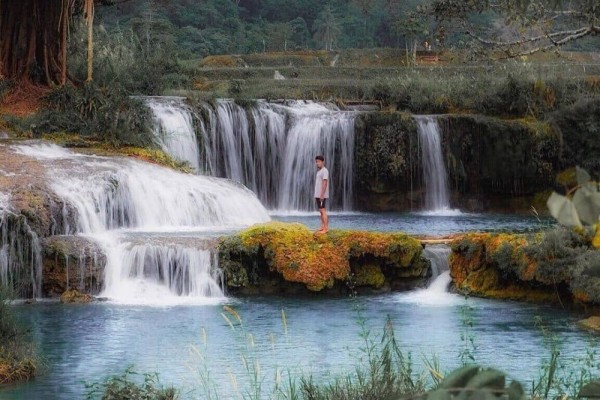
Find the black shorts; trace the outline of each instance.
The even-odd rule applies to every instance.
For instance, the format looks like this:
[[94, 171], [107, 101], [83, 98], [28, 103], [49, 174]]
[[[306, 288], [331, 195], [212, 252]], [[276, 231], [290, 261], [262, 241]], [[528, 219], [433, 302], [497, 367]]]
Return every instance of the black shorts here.
[[317, 208], [320, 209], [324, 209], [326, 206], [327, 199], [326, 198], [322, 200], [319, 198], [315, 198]]

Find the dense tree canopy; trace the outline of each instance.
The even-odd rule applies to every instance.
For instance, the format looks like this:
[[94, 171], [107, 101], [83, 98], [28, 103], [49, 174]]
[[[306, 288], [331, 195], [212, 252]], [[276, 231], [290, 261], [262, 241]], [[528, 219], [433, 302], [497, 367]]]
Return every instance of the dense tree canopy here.
[[[136, 51], [147, 56], [156, 52], [174, 58], [197, 58], [212, 54], [243, 53], [305, 49], [334, 49], [374, 47], [402, 47], [413, 52], [426, 41], [436, 50], [442, 47], [467, 47], [476, 53], [490, 49], [509, 57], [576, 44], [582, 49], [594, 49], [598, 44], [600, 5], [597, 0], [334, 0], [326, 2], [319, 0], [0, 0], [0, 78], [23, 79], [46, 85], [62, 84], [70, 79], [67, 69], [67, 49], [76, 49], [87, 56], [87, 80], [92, 79], [93, 37], [98, 30], [113, 38], [126, 38]], [[87, 46], [69, 45], [68, 39], [73, 33], [73, 16], [82, 16], [86, 21]], [[114, 6], [94, 8], [95, 4], [110, 4]]]

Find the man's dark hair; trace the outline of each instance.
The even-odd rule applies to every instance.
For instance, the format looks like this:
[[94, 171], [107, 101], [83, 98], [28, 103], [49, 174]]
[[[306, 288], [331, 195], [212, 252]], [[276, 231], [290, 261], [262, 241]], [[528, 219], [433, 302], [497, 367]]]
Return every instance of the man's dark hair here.
[[316, 160], [324, 161], [325, 160], [323, 156], [321, 155], [319, 155], [315, 157], [315, 161]]

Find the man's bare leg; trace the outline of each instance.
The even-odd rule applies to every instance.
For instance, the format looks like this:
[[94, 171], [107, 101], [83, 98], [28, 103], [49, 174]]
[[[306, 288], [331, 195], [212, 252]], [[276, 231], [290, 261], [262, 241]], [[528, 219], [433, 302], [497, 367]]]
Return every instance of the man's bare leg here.
[[325, 208], [321, 208], [323, 209], [319, 209], [321, 216], [321, 228], [316, 232], [322, 234], [329, 232], [328, 231], [328, 217]]

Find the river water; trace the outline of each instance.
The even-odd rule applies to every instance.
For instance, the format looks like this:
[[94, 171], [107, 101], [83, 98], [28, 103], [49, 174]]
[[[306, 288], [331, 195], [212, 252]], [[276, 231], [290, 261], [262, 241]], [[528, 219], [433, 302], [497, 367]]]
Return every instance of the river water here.
[[[532, 215], [490, 214], [462, 213], [458, 211], [452, 211], [448, 213], [423, 212], [407, 213], [352, 213], [334, 212], [329, 214], [329, 224], [331, 229], [350, 229], [369, 230], [389, 232], [401, 231], [414, 235], [446, 235], [456, 233], [473, 232], [477, 231], [484, 232], [530, 232], [550, 228], [555, 225], [554, 221], [548, 218], [538, 218]], [[296, 222], [304, 224], [313, 229], [319, 228], [320, 223], [319, 214], [315, 212], [294, 212], [290, 213], [277, 213], [271, 214], [273, 219], [285, 222]]]
[[[390, 317], [403, 350], [412, 354], [417, 371], [421, 370], [423, 357], [438, 356], [444, 372], [461, 365], [459, 355], [465, 348], [475, 355], [476, 362], [502, 369], [526, 385], [537, 378], [542, 361], [550, 356], [545, 337], [535, 323], [536, 316], [541, 318], [557, 340], [565, 360], [584, 356], [586, 349], [594, 346], [587, 334], [574, 327], [577, 316], [546, 306], [465, 298], [454, 294], [422, 291], [365, 297], [326, 299], [322, 297], [287, 299], [277, 297], [227, 300], [220, 304], [169, 307], [131, 306], [103, 303], [75, 306], [44, 304], [15, 307], [20, 319], [31, 329], [36, 344], [45, 359], [47, 371], [30, 382], [10, 387], [0, 393], [1, 399], [83, 399], [86, 383], [94, 382], [132, 366], [139, 372], [159, 372], [161, 382], [182, 388], [182, 398], [204, 398], [205, 392], [201, 383], [202, 371], [208, 369], [211, 381], [222, 399], [235, 398], [249, 388], [249, 379], [241, 358], [258, 360], [265, 393], [275, 380], [276, 371], [296, 376], [312, 374], [318, 381], [326, 381], [340, 374], [352, 371], [362, 353], [359, 348], [364, 345], [360, 336], [359, 316], [366, 317], [366, 328], [371, 330], [371, 338], [377, 341], [383, 330], [386, 316]], [[232, 307], [241, 315], [246, 334], [252, 334], [253, 347], [238, 327], [233, 331], [222, 315], [235, 319], [223, 309], [224, 303]], [[473, 336], [475, 349], [460, 338], [464, 334]], [[194, 345], [203, 357], [191, 350]], [[234, 375], [238, 390], [232, 384]], [[281, 320], [284, 310], [286, 323]]]

